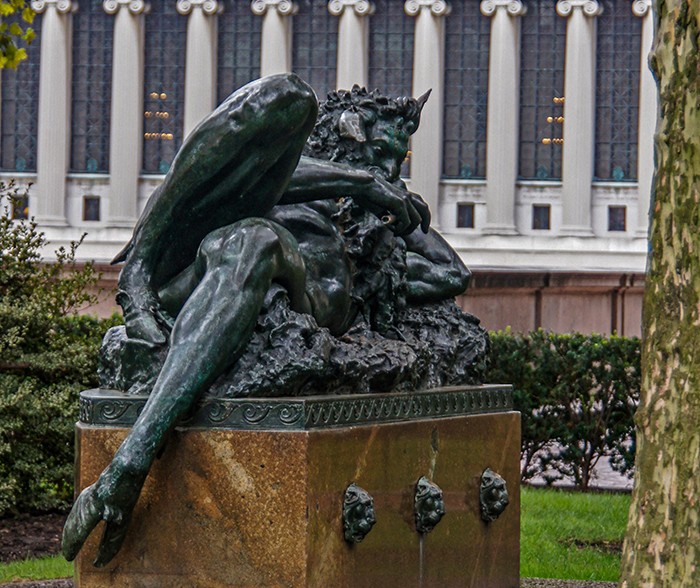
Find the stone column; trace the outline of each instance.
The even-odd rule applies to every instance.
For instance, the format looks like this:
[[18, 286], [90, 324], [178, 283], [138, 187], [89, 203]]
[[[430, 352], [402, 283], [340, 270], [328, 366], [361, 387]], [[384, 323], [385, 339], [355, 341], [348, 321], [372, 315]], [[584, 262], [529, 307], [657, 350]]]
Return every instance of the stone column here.
[[188, 15], [184, 105], [184, 136], [186, 137], [199, 122], [216, 107], [217, 22], [216, 15], [224, 9], [217, 0], [178, 0], [177, 9], [180, 14]]
[[137, 204], [139, 174], [142, 167], [142, 159], [144, 48], [144, 13], [148, 5], [142, 0], [105, 0], [103, 6], [106, 13], [115, 15], [113, 52], [110, 142], [110, 194], [108, 226], [117, 227], [132, 227], [138, 215]]
[[261, 77], [273, 74], [291, 72], [292, 57], [291, 53], [292, 23], [289, 17], [297, 12], [297, 6], [290, 0], [253, 0], [251, 7], [253, 13], [263, 17], [261, 37]]
[[591, 193], [594, 165], [596, 53], [596, 17], [603, 11], [597, 0], [559, 0], [556, 5], [557, 14], [567, 19], [565, 74], [565, 99], [563, 133], [564, 138], [562, 168], [562, 235], [592, 236], [591, 219]]
[[329, 12], [333, 15], [339, 17], [336, 88], [341, 89], [349, 89], [355, 84], [362, 86], [367, 86], [368, 81], [369, 39], [368, 16], [374, 12], [374, 6], [366, 0], [331, 0], [328, 5]]
[[34, 0], [30, 6], [38, 13], [43, 13], [41, 37], [39, 97], [38, 106], [37, 168], [36, 220], [43, 226], [66, 226], [66, 176], [69, 164], [71, 124], [71, 87], [72, 73], [71, 68], [72, 42], [71, 13], [76, 8], [72, 0]]
[[432, 227], [439, 228], [438, 209], [440, 182], [442, 171], [442, 150], [444, 74], [444, 23], [442, 18], [450, 13], [450, 6], [443, 0], [406, 0], [404, 9], [408, 15], [416, 17], [414, 45], [413, 86], [413, 96], [419, 96], [432, 88], [432, 93], [422, 112], [420, 127], [412, 137], [411, 176], [411, 189], [422, 196], [430, 207], [433, 217]]
[[515, 223], [515, 194], [518, 169], [519, 141], [520, 69], [520, 17], [526, 13], [526, 8], [521, 0], [483, 0], [480, 6], [482, 14], [491, 17], [487, 128], [487, 175], [486, 196], [487, 204], [485, 233], [496, 234], [516, 234]]
[[639, 102], [638, 159], [638, 216], [636, 236], [646, 238], [648, 233], [650, 201], [654, 170], [654, 134], [658, 116], [657, 87], [648, 63], [648, 58], [652, 46], [654, 33], [651, 0], [636, 0], [632, 6], [633, 13], [642, 19], [642, 25]]

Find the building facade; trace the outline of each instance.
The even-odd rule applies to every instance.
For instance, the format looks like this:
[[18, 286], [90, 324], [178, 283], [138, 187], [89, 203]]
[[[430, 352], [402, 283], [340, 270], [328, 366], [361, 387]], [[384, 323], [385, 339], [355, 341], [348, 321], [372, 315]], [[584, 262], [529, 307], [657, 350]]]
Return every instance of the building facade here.
[[35, 0], [37, 38], [18, 71], [3, 71], [0, 83], [0, 178], [33, 184], [28, 201], [15, 214], [32, 214], [53, 244], [64, 244], [88, 232], [79, 255], [105, 263], [121, 248], [152, 190], [158, 185], [187, 133], [234, 89], [257, 77], [292, 70], [309, 82], [319, 95], [356, 83], [397, 95], [418, 95], [433, 89], [404, 171], [411, 187], [429, 202], [435, 224], [474, 272], [473, 287], [461, 302], [490, 328], [577, 330], [638, 334], [653, 161], [652, 139], [656, 116], [656, 88], [645, 61], [652, 41], [651, 0], [169, 0]]

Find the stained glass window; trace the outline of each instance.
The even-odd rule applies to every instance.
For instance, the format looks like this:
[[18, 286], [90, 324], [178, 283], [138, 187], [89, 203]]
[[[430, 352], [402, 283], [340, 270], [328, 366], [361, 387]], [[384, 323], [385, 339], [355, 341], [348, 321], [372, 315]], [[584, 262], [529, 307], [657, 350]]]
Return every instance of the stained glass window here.
[[564, 70], [566, 43], [566, 19], [557, 15], [554, 0], [535, 0], [527, 2], [527, 13], [522, 17], [521, 58], [520, 156], [519, 174], [521, 178], [542, 180], [561, 179], [563, 104], [560, 100], [564, 95]]
[[151, 11], [145, 18], [144, 122], [143, 127], [144, 138], [143, 145], [143, 171], [147, 173], [166, 173], [183, 139], [183, 118], [184, 96], [185, 61], [187, 17], [179, 14], [174, 0], [151, 2]]
[[368, 77], [370, 90], [377, 88], [383, 93], [390, 96], [412, 96], [412, 79], [415, 18], [407, 15], [404, 10], [404, 3], [390, 0], [375, 0], [375, 13], [369, 17], [370, 32], [369, 37], [369, 68]]
[[219, 103], [235, 90], [260, 76], [261, 29], [262, 18], [253, 14], [250, 0], [226, 0], [223, 4], [224, 8], [223, 13], [218, 16], [218, 86], [217, 91]]
[[73, 69], [72, 92], [72, 135], [70, 169], [75, 172], [106, 173], [109, 169], [109, 149], [112, 63], [114, 17], [104, 11], [102, 0], [80, 0], [78, 11], [73, 14]]
[[336, 88], [337, 48], [337, 35], [339, 18], [330, 14], [328, 10], [328, 0], [294, 0], [300, 11], [293, 17], [292, 70], [312, 86], [320, 100], [324, 100], [328, 93]]
[[28, 58], [15, 70], [3, 69], [0, 84], [1, 88], [0, 153], [0, 166], [3, 171], [29, 172], [36, 171], [38, 106], [39, 92], [41, 28], [42, 16], [38, 14], [31, 26], [37, 34], [33, 42], [27, 49]]
[[596, 115], [595, 178], [601, 180], [624, 181], [635, 180], [637, 176], [637, 158], [641, 38], [641, 19], [634, 15], [629, 0], [601, 0], [604, 10], [597, 20], [597, 68]]
[[480, 13], [479, 2], [452, 2], [452, 12], [446, 19], [444, 138], [443, 174], [447, 178], [484, 178], [486, 162], [486, 129], [490, 27], [490, 19]]

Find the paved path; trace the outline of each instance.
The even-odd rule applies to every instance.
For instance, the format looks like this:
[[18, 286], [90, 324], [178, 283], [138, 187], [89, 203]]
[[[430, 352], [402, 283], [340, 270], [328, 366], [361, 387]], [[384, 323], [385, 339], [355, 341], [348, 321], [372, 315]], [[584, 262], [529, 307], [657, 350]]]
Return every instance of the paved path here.
[[[631, 491], [633, 486], [633, 479], [624, 476], [612, 469], [609, 458], [601, 458], [593, 471], [593, 478], [590, 484], [590, 488], [599, 490], [624, 491]], [[565, 478], [552, 484], [553, 487], [572, 487], [574, 483], [572, 478]], [[533, 486], [546, 485], [546, 480], [541, 477], [535, 477], [530, 482]]]

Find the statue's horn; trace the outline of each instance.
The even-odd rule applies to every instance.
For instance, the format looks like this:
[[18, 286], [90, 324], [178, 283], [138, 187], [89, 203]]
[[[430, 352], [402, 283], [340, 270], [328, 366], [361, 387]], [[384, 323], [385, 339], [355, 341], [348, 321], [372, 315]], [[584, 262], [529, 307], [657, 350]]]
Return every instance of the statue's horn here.
[[364, 127], [364, 122], [359, 112], [351, 110], [345, 110], [341, 115], [338, 122], [338, 127], [339, 133], [342, 138], [349, 138], [361, 143], [366, 142], [367, 139]]
[[433, 89], [429, 89], [429, 90], [415, 100], [419, 109], [421, 112], [430, 95]]

